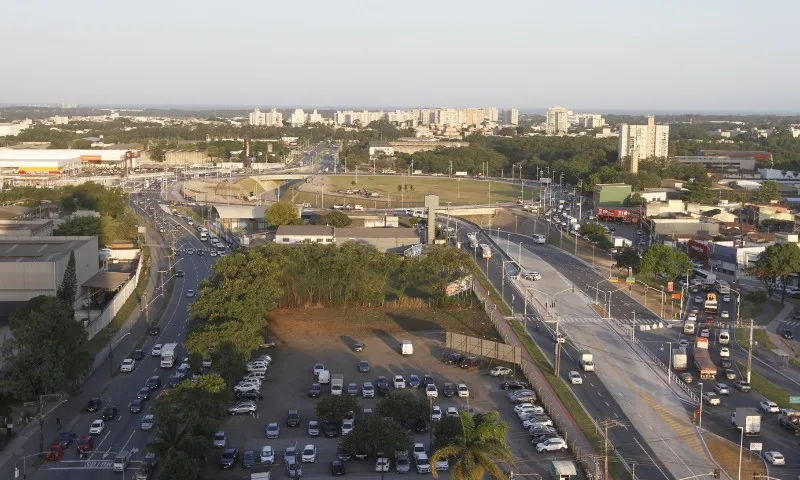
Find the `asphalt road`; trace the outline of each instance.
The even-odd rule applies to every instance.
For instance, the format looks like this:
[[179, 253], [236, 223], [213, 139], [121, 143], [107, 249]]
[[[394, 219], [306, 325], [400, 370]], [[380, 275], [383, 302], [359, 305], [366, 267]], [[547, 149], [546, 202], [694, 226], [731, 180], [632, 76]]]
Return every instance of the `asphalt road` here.
[[[140, 429], [141, 420], [159, 392], [155, 390], [150, 400], [145, 401], [144, 412], [136, 414], [129, 413], [128, 405], [151, 376], [158, 375], [166, 386], [173, 369], [160, 369], [159, 358], [150, 355], [151, 348], [155, 343], [184, 342], [188, 306], [193, 299], [187, 298], [186, 291], [191, 288], [196, 291], [201, 279], [209, 275], [213, 259], [207, 254], [203, 256], [179, 256], [175, 269], [185, 271], [185, 278], [176, 277], [170, 301], [160, 321], [161, 333], [157, 336], [148, 336], [142, 348], [147, 355], [131, 373], [119, 373], [119, 364], [128, 352], [120, 351], [114, 358], [115, 375], [108, 381], [103, 390], [85, 393], [80, 398], [91, 396], [102, 396], [104, 407], [109, 404], [117, 406], [119, 412], [116, 418], [108, 422], [104, 432], [95, 437], [95, 451], [84, 460], [78, 459], [73, 447], [66, 453], [62, 461], [44, 464], [36, 473], [34, 478], [83, 479], [88, 478], [119, 478], [109, 469], [117, 451], [133, 452], [130, 470], [134, 470], [143, 455], [142, 451], [149, 440], [150, 434]], [[200, 241], [196, 230], [179, 220], [176, 232], [176, 243], [177, 247], [208, 248], [207, 244]], [[80, 436], [86, 435], [92, 421], [99, 417], [99, 413], [84, 412], [71, 428]], [[148, 202], [145, 207], [155, 204], [159, 190], [152, 190], [141, 195]], [[157, 223], [153, 215], [147, 210], [148, 220]], [[186, 351], [180, 350], [176, 368]], [[155, 205], [157, 218], [162, 217], [159, 207]], [[172, 217], [166, 223], [171, 224], [179, 217]]]
[[[636, 462], [636, 474], [638, 478], [647, 479], [673, 478], [657, 459], [645, 440], [637, 431], [631, 428], [623, 429], [609, 429], [609, 437], [627, 463]], [[601, 382], [594, 382], [592, 388], [573, 388], [574, 393], [584, 405], [591, 416], [596, 419], [613, 418], [630, 424], [629, 420], [613, 396]], [[487, 276], [499, 293], [502, 289], [502, 281], [503, 261], [510, 258], [497, 254], [489, 259]], [[536, 328], [536, 322], [532, 321], [528, 323], [529, 335], [553, 362], [554, 354], [552, 338], [548, 335], [543, 335]], [[524, 299], [514, 295], [511, 288], [505, 288], [506, 303], [514, 306], [514, 311], [520, 313], [524, 308]], [[577, 265], [567, 266], [560, 263], [572, 257], [564, 254], [565, 260], [555, 256], [549, 257], [550, 252], [556, 254], [554, 247], [548, 246], [548, 260], [554, 265], [575, 271], [579, 270]], [[467, 233], [478, 231], [470, 224], [459, 222], [459, 241], [468, 242]], [[571, 345], [567, 344], [562, 352], [569, 358], [580, 358], [576, 349]], [[529, 238], [520, 236], [526, 248], [534, 249], [543, 247], [540, 245], [534, 245]], [[569, 369], [568, 362], [562, 359], [562, 373], [566, 374]], [[487, 274], [487, 262], [479, 260], [478, 265]], [[484, 234], [479, 234], [479, 243], [486, 243]]]

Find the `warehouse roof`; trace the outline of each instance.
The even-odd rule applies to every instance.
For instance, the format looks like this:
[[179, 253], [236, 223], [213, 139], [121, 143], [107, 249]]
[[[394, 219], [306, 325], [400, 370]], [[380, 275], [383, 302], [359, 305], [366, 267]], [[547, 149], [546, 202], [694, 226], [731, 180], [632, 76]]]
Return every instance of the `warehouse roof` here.
[[78, 248], [83, 244], [96, 238], [92, 236], [82, 237], [0, 237], [0, 262], [48, 262], [55, 261], [70, 254], [70, 252]]
[[219, 218], [224, 219], [263, 219], [267, 206], [228, 205], [218, 205], [213, 207], [216, 211]]
[[102, 271], [97, 273], [85, 282], [83, 284], [84, 287], [100, 289], [110, 291], [118, 290], [130, 277], [130, 273], [112, 272], [106, 272]]

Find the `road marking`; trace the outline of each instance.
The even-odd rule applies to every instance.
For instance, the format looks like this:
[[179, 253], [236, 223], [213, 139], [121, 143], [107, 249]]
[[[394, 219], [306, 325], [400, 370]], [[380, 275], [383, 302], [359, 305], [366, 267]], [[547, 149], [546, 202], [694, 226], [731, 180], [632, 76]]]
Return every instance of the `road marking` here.
[[95, 455], [93, 454], [98, 453], [98, 452], [103, 443], [106, 441], [109, 436], [111, 432], [110, 428], [103, 438], [97, 445], [95, 448], [95, 450], [90, 453], [89, 458], [90, 459]]
[[604, 402], [607, 406], [608, 407], [610, 408], [610, 404], [608, 402]]
[[129, 437], [125, 443], [122, 447], [120, 451], [125, 451], [128, 444], [136, 432], [136, 430], [134, 430]]
[[660, 467], [653, 458], [644, 448], [638, 441], [638, 439], [634, 438], [634, 439], [637, 444], [647, 456], [650, 460], [653, 466], [655, 466], [659, 471], [665, 478], [665, 479], [669, 480], [670, 478]]

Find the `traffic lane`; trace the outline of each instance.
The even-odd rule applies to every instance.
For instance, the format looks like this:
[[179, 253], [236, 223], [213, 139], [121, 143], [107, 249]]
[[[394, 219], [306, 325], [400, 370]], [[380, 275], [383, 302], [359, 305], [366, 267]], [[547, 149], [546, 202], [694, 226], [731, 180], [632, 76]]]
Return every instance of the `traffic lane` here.
[[[623, 458], [640, 458], [643, 452], [651, 461], [652, 465], [648, 465], [644, 462], [637, 462], [639, 472], [646, 472], [649, 476], [644, 478], [659, 478], [667, 476], [662, 473], [665, 469], [660, 462], [655, 460], [655, 455], [639, 432], [632, 428], [627, 427], [609, 430], [609, 439], [618, 449]], [[611, 418], [630, 423], [625, 414], [606, 386], [595, 378], [591, 389], [577, 388], [571, 387], [574, 393], [594, 419]], [[544, 329], [536, 330], [535, 322], [528, 322], [528, 333], [552, 363], [555, 355], [552, 333], [543, 335], [541, 333]], [[487, 276], [498, 291], [502, 280], [502, 269], [503, 259], [502, 255], [494, 255], [488, 260], [489, 272]], [[512, 293], [512, 288], [508, 288], [505, 300], [510, 305], [514, 305], [514, 311], [522, 313], [524, 297], [520, 298]], [[473, 226], [461, 223], [466, 227], [459, 229], [459, 234], [465, 234], [461, 241], [466, 241], [466, 234], [477, 231]], [[577, 362], [577, 349], [573, 347], [572, 353], [567, 346], [565, 350], [568, 358], [572, 358], [574, 366]], [[485, 266], [488, 262], [479, 262], [479, 267], [486, 273]], [[568, 372], [569, 368], [563, 369], [564, 375]], [[567, 364], [562, 359], [562, 366]], [[587, 381], [592, 379], [588, 376]]]

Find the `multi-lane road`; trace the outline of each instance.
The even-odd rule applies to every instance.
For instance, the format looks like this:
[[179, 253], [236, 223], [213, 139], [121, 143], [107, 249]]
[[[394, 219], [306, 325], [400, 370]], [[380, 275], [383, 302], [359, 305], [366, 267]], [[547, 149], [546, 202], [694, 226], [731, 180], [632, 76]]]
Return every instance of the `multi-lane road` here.
[[[141, 347], [147, 355], [130, 373], [119, 373], [119, 364], [129, 352], [120, 351], [114, 356], [115, 362], [111, 367], [115, 374], [108, 379], [108, 369], [102, 369], [95, 374], [107, 377], [100, 388], [89, 388], [70, 402], [82, 407], [90, 397], [102, 397], [102, 409], [111, 404], [119, 409], [116, 417], [106, 423], [105, 431], [94, 437], [94, 451], [84, 459], [77, 458], [73, 444], [61, 461], [43, 464], [36, 472], [34, 478], [53, 479], [117, 478], [110, 468], [117, 453], [123, 451], [132, 452], [131, 469], [142, 459], [144, 446], [150, 441], [150, 433], [140, 429], [142, 417], [147, 413], [159, 391], [154, 391], [152, 397], [144, 402], [144, 410], [140, 413], [129, 413], [128, 406], [151, 376], [159, 376], [164, 386], [168, 384], [173, 369], [162, 369], [159, 365], [159, 357], [150, 356], [152, 345], [184, 341], [188, 307], [193, 299], [187, 297], [186, 292], [191, 289], [196, 291], [201, 280], [209, 275], [211, 264], [214, 259], [207, 254], [203, 256], [183, 254], [176, 257], [177, 261], [170, 276], [177, 270], [182, 270], [186, 276], [176, 277], [170, 300], [159, 323], [160, 333], [154, 336], [148, 336]], [[152, 225], [161, 224], [174, 232], [177, 248], [200, 250], [206, 249], [207, 245], [199, 240], [196, 230], [174, 215], [162, 222], [164, 215], [157, 203], [158, 190], [132, 196], [132, 206], [148, 218]], [[88, 434], [90, 424], [99, 417], [100, 412], [90, 413], [83, 411], [72, 421], [66, 417], [63, 422], [80, 437]], [[26, 446], [26, 453], [38, 451], [38, 438]], [[49, 444], [52, 438], [45, 438], [45, 448]], [[176, 367], [184, 356], [181, 350]], [[154, 213], [150, 212], [149, 206], [155, 206]], [[11, 474], [3, 478], [14, 478]], [[96, 385], [96, 381], [86, 385]]]

